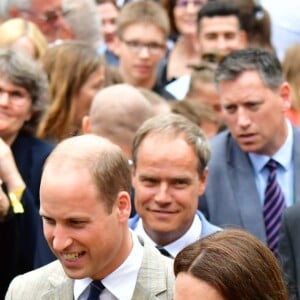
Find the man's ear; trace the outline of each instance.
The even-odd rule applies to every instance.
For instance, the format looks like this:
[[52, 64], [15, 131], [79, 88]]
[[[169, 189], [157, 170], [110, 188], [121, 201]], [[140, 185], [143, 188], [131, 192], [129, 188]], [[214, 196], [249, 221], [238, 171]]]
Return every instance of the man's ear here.
[[115, 210], [116, 208], [116, 212], [120, 221], [122, 222], [126, 222], [127, 223], [130, 216], [131, 210], [131, 201], [129, 193], [126, 192], [126, 191], [122, 191], [118, 193], [118, 198], [115, 204], [114, 205]]
[[161, 53], [159, 54], [160, 58], [159, 60], [160, 62], [161, 58], [162, 60], [165, 55], [167, 51], [167, 42], [165, 42], [162, 49]]
[[91, 126], [90, 122], [91, 124], [90, 117], [88, 116], [84, 116], [82, 120], [82, 132], [85, 134], [91, 133]]
[[280, 96], [283, 102], [283, 111], [285, 112], [290, 108], [291, 104], [291, 87], [289, 83], [288, 82], [284, 82], [280, 87], [279, 90]]
[[14, 18], [21, 17], [21, 11], [17, 8], [13, 7], [8, 10], [8, 15], [10, 18]]
[[242, 30], [240, 32], [240, 37], [241, 47], [243, 48], [247, 48], [248, 46], [248, 39], [246, 31]]
[[120, 45], [121, 47], [121, 42], [119, 37], [117, 36], [116, 35], [114, 49], [114, 54], [117, 56], [119, 56], [120, 50], [119, 52]]
[[131, 176], [132, 186], [135, 187], [136, 175], [135, 177], [136, 173], [136, 170], [134, 165], [132, 163], [131, 168]]
[[203, 172], [201, 176], [200, 175], [199, 186], [198, 195], [201, 196], [204, 194], [206, 186], [208, 174], [208, 168], [206, 167]]

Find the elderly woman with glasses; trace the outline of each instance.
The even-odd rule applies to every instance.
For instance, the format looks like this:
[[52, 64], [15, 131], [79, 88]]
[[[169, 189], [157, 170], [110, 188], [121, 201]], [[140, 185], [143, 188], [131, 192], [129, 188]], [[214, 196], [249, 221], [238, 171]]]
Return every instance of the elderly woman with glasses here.
[[5, 19], [14, 18], [22, 18], [30, 21], [36, 24], [45, 36], [50, 44], [51, 43], [59, 39], [61, 40], [70, 39], [74, 37], [72, 30], [65, 20], [65, 16], [70, 12], [65, 9], [63, 0], [49, 0], [45, 1], [29, 0], [1, 0], [1, 7], [2, 13]]

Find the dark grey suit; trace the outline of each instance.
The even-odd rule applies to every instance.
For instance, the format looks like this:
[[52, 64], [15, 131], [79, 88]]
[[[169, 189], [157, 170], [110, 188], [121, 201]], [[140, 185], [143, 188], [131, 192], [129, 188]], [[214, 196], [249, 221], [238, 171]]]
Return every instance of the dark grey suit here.
[[283, 217], [282, 228], [279, 243], [279, 249], [278, 258], [281, 264], [283, 270], [284, 276], [288, 286], [290, 293], [290, 299], [300, 299], [300, 237], [300, 203], [298, 203], [292, 207], [288, 208], [285, 212]]
[[[208, 165], [209, 171], [207, 184], [205, 193], [201, 199], [199, 208], [207, 215], [210, 222], [219, 226], [226, 226], [230, 225], [243, 228], [253, 234], [261, 240], [265, 242], [266, 238], [262, 209], [256, 185], [251, 163], [247, 155], [239, 146], [232, 137], [228, 130], [219, 134], [211, 140], [212, 156]], [[294, 182], [300, 183], [300, 129], [293, 127], [293, 137], [294, 141], [293, 148], [294, 172]], [[300, 185], [295, 184], [295, 199], [300, 200]]]

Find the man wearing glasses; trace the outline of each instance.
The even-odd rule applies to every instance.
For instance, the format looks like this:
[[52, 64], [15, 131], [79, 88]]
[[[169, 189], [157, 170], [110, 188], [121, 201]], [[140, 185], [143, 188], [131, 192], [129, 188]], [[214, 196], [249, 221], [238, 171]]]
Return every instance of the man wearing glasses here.
[[161, 5], [153, 1], [134, 1], [127, 4], [122, 8], [118, 19], [117, 34], [119, 41], [119, 46], [116, 52], [119, 57], [119, 70], [125, 83], [131, 84], [136, 87], [142, 87], [156, 92], [167, 99], [174, 99], [157, 80], [157, 68], [166, 51], [166, 42], [169, 34], [170, 28], [168, 17], [165, 11]]
[[49, 42], [53, 42], [58, 39], [71, 39], [73, 36], [71, 28], [65, 23], [64, 17], [67, 13], [67, 11], [63, 10], [62, 4], [62, 0], [1, 0], [6, 2], [2, 4], [5, 17], [10, 18], [14, 18], [18, 17], [26, 19], [31, 21], [35, 23], [40, 29], [44, 34]]

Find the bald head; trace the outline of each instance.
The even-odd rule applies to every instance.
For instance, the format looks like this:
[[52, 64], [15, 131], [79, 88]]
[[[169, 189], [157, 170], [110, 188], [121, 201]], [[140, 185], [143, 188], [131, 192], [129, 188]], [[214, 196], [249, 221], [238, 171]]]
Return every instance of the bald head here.
[[83, 133], [93, 133], [106, 138], [120, 146], [126, 155], [130, 158], [132, 140], [137, 128], [147, 119], [153, 116], [154, 112], [152, 106], [142, 93], [135, 88], [127, 84], [117, 84], [103, 89], [97, 93], [92, 103], [89, 117], [83, 119]]
[[86, 171], [91, 177], [100, 194], [107, 200], [108, 207], [111, 208], [119, 192], [124, 191], [130, 193], [131, 181], [130, 169], [127, 158], [119, 147], [108, 140], [96, 135], [89, 134], [69, 138], [59, 143], [49, 156], [46, 162], [42, 177], [41, 186], [41, 190], [47, 183], [47, 179], [52, 176], [56, 176], [63, 179], [69, 177], [74, 172]]
[[94, 157], [104, 152], [113, 151], [119, 151], [119, 147], [113, 144], [108, 140], [104, 138], [95, 135], [89, 134], [87, 135], [79, 136], [68, 138], [59, 143], [48, 158], [45, 165], [45, 169], [49, 166], [53, 166], [58, 165], [61, 167], [68, 164], [76, 165], [76, 167], [82, 166], [83, 167]]

